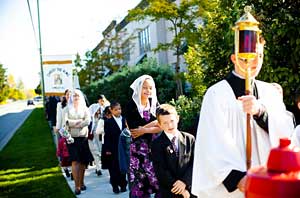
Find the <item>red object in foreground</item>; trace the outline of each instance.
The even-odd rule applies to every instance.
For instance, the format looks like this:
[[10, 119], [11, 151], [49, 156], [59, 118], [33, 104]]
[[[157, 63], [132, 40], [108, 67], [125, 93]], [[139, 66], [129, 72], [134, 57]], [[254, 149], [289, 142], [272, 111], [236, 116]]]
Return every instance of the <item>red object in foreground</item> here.
[[296, 147], [293, 147], [290, 145], [291, 141], [287, 138], [281, 138], [280, 141], [279, 147], [272, 149], [268, 159], [267, 168], [263, 166], [251, 168], [247, 173], [248, 177], [246, 188], [246, 198], [300, 198], [300, 149]]

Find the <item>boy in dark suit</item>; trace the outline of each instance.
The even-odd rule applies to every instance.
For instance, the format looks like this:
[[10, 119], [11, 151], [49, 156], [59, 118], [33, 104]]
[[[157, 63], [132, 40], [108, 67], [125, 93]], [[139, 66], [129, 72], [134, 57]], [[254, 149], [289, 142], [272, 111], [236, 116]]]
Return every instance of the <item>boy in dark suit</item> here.
[[126, 174], [122, 173], [121, 172], [119, 166], [118, 153], [118, 149], [119, 137], [123, 129], [126, 128], [125, 120], [126, 119], [121, 116], [121, 107], [119, 103], [117, 102], [112, 102], [110, 105], [110, 110], [112, 114], [112, 118], [106, 119], [104, 125], [104, 143], [105, 155], [110, 156], [111, 162], [108, 168], [109, 170], [110, 178], [110, 182], [112, 186], [113, 190], [114, 193], [125, 192], [127, 183], [126, 178]]
[[194, 153], [194, 142], [195, 140], [193, 136], [189, 134], [184, 132], [180, 132], [177, 128], [179, 120], [179, 117], [176, 111], [175, 107], [168, 104], [163, 104], [159, 106], [156, 112], [156, 115], [159, 125], [163, 131], [159, 137], [153, 141], [151, 146], [152, 158], [155, 171], [158, 178], [159, 184], [159, 188], [161, 197], [166, 198], [184, 198], [195, 197], [190, 194], [191, 187], [192, 173]]

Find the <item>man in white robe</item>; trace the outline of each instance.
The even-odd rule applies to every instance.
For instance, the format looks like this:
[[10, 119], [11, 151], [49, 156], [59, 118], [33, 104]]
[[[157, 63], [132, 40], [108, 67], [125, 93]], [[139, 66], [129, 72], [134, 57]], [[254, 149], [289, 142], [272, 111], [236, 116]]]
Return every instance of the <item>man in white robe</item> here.
[[249, 63], [251, 68], [251, 78], [253, 90], [253, 95], [245, 96], [244, 92], [245, 82], [244, 78], [245, 74], [235, 63], [239, 61], [241, 67], [246, 68], [246, 64], [242, 60], [236, 60], [234, 53], [231, 55], [231, 59], [235, 66], [234, 71], [225, 79], [217, 83], [208, 89], [204, 97], [201, 109], [196, 141], [195, 148], [192, 184], [192, 193], [200, 198], [240, 198], [244, 197], [245, 184], [247, 179], [246, 170], [246, 113], [251, 114], [252, 152], [252, 167], [266, 164], [270, 148], [278, 146], [280, 137], [290, 137], [293, 130], [293, 124], [287, 116], [285, 106], [279, 93], [272, 84], [256, 80], [255, 79], [261, 68], [263, 60], [263, 44], [259, 43], [257, 49], [257, 55], [256, 59]]

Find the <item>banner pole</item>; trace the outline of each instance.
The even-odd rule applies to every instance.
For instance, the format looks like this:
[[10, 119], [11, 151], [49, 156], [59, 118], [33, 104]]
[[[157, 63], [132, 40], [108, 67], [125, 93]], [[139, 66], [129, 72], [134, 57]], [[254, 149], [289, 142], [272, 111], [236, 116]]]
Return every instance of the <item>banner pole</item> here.
[[39, 45], [40, 61], [41, 77], [41, 88], [43, 99], [43, 104], [44, 108], [46, 107], [45, 104], [46, 106], [45, 92], [44, 75], [43, 66], [42, 49], [41, 35], [40, 20], [39, 2], [39, 1], [40, 0], [37, 0], [37, 6], [38, 18], [38, 22], [39, 38]]

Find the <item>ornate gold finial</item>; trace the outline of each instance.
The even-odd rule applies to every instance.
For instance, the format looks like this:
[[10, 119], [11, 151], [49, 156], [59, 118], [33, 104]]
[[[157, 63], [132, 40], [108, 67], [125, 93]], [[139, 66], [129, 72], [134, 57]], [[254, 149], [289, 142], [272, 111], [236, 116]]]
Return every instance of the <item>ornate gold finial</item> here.
[[235, 52], [237, 57], [249, 60], [251, 60], [255, 58], [257, 54], [256, 53], [256, 45], [259, 41], [259, 35], [261, 31], [258, 27], [259, 23], [253, 16], [250, 12], [253, 8], [249, 5], [244, 7], [244, 13], [235, 24], [235, 26], [233, 29], [235, 32]]
[[245, 6], [244, 9], [245, 14], [246, 13], [250, 13], [252, 11], [252, 7], [248, 5], [249, 6]]

